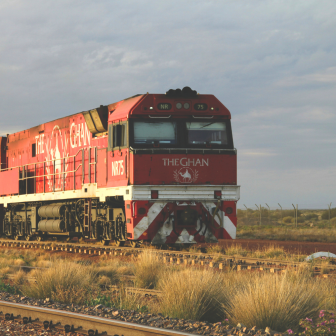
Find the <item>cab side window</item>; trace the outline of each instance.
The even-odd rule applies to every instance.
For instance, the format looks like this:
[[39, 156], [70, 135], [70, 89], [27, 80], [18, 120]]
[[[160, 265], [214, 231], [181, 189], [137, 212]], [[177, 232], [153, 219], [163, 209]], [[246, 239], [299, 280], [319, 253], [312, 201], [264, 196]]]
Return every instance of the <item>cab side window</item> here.
[[127, 145], [127, 124], [126, 123], [122, 124], [109, 125], [109, 134], [108, 149], [110, 152], [113, 148], [120, 147], [126, 147]]

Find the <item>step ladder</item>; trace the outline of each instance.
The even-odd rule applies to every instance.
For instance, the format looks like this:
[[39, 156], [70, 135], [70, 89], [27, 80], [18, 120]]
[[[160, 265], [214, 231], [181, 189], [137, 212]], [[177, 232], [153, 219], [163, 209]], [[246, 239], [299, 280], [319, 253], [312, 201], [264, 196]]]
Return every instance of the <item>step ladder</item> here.
[[87, 198], [84, 202], [84, 237], [86, 238], [90, 238], [91, 227], [91, 223], [92, 219], [91, 214], [92, 200], [91, 198]]

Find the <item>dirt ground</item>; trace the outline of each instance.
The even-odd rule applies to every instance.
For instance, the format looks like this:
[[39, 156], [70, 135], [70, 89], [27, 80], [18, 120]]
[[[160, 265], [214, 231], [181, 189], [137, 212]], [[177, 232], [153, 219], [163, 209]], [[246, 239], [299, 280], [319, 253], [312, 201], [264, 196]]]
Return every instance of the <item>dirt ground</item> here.
[[237, 239], [235, 240], [219, 240], [219, 245], [227, 245], [229, 246], [237, 244], [241, 245], [243, 248], [252, 250], [261, 249], [265, 247], [272, 246], [276, 246], [283, 247], [286, 251], [297, 254], [306, 254], [310, 255], [316, 252], [330, 252], [336, 254], [336, 243], [308, 242], [283, 241], [271, 240], [255, 240]]

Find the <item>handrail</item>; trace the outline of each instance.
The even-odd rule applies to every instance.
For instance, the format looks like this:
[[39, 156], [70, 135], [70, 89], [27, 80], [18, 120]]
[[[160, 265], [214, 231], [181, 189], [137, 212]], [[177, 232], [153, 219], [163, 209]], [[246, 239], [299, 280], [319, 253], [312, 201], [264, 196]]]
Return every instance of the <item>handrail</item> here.
[[[19, 166], [12, 167], [8, 167], [1, 170], [1, 171], [14, 169], [17, 168], [21, 168], [25, 166], [41, 164], [49, 162], [52, 162], [60, 160], [72, 158], [76, 157], [79, 153], [80, 152], [84, 149], [85, 150], [87, 148], [83, 148], [83, 149], [79, 149], [77, 153], [74, 155], [70, 156], [66, 156], [59, 159], [49, 160], [41, 161], [43, 162], [30, 163]], [[87, 147], [90, 148], [97, 148], [95, 147]]]
[[[89, 183], [91, 183], [91, 165], [94, 165], [94, 183], [96, 183], [96, 179], [97, 175], [96, 171], [97, 159], [97, 147], [88, 147], [86, 148], [78, 149], [77, 153], [71, 156], [67, 156], [57, 159], [50, 160], [46, 160], [41, 162], [29, 163], [20, 166], [12, 167], [8, 167], [4, 169], [0, 169], [0, 172], [14, 169], [19, 168], [19, 181], [26, 181], [25, 185], [26, 189], [26, 194], [28, 194], [28, 179], [35, 179], [34, 186], [34, 193], [36, 193], [36, 178], [43, 178], [43, 193], [47, 192], [45, 191], [46, 182], [46, 177], [52, 177], [53, 179], [52, 188], [53, 190], [49, 192], [55, 192], [56, 178], [58, 174], [60, 179], [63, 176], [62, 191], [65, 191], [65, 184], [66, 174], [73, 174], [73, 188], [68, 190], [76, 190], [76, 172], [82, 167], [82, 184], [84, 183], [85, 177], [85, 155], [84, 153], [86, 149], [89, 153], [88, 158], [88, 173]], [[73, 162], [73, 169], [65, 171], [66, 160], [68, 165], [70, 158]], [[63, 165], [62, 171], [56, 173], [55, 168], [58, 161], [61, 161], [61, 165]], [[76, 169], [76, 158], [81, 151], [82, 155], [81, 162]], [[53, 165], [53, 171], [46, 174], [46, 162], [48, 168]], [[43, 175], [37, 174], [37, 169], [43, 169]], [[94, 161], [92, 162], [91, 149], [94, 149]], [[33, 169], [35, 171], [33, 176], [28, 176], [28, 172], [32, 172]], [[54, 163], [51, 165], [47, 163], [51, 163], [50, 162]], [[22, 178], [20, 176], [22, 172]]]
[[[33, 178], [40, 177], [54, 176], [63, 174], [63, 172], [59, 173], [52, 173], [43, 175], [39, 175], [29, 176], [23, 178], [19, 178], [19, 181]], [[77, 172], [77, 171], [81, 166], [82, 168], [82, 164], [80, 164], [77, 168], [76, 170], [68, 171], [64, 172], [67, 173], [73, 173]]]

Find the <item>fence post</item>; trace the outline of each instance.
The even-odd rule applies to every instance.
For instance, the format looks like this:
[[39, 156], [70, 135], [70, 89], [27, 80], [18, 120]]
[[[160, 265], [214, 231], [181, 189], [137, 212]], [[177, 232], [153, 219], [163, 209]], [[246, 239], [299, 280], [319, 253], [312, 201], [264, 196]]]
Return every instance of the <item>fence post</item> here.
[[292, 205], [294, 209], [294, 215], [295, 227], [297, 227], [297, 210], [294, 205], [293, 203]]
[[278, 202], [278, 204], [281, 209], [281, 222], [283, 225], [283, 218], [282, 211], [282, 207]]
[[258, 225], [261, 225], [262, 216], [261, 215], [261, 204], [259, 208], [258, 205], [255, 204], [260, 213], [260, 224]]
[[329, 213], [329, 225], [331, 225], [331, 220], [330, 222], [331, 218], [331, 207], [332, 201], [329, 205], [328, 203]]
[[248, 213], [248, 209], [245, 204], [243, 204], [246, 209], [246, 216], [247, 222], [249, 225]]
[[265, 203], [269, 210], [268, 213], [268, 218], [269, 220], [268, 221], [270, 225], [270, 208], [268, 204], [266, 203]]

